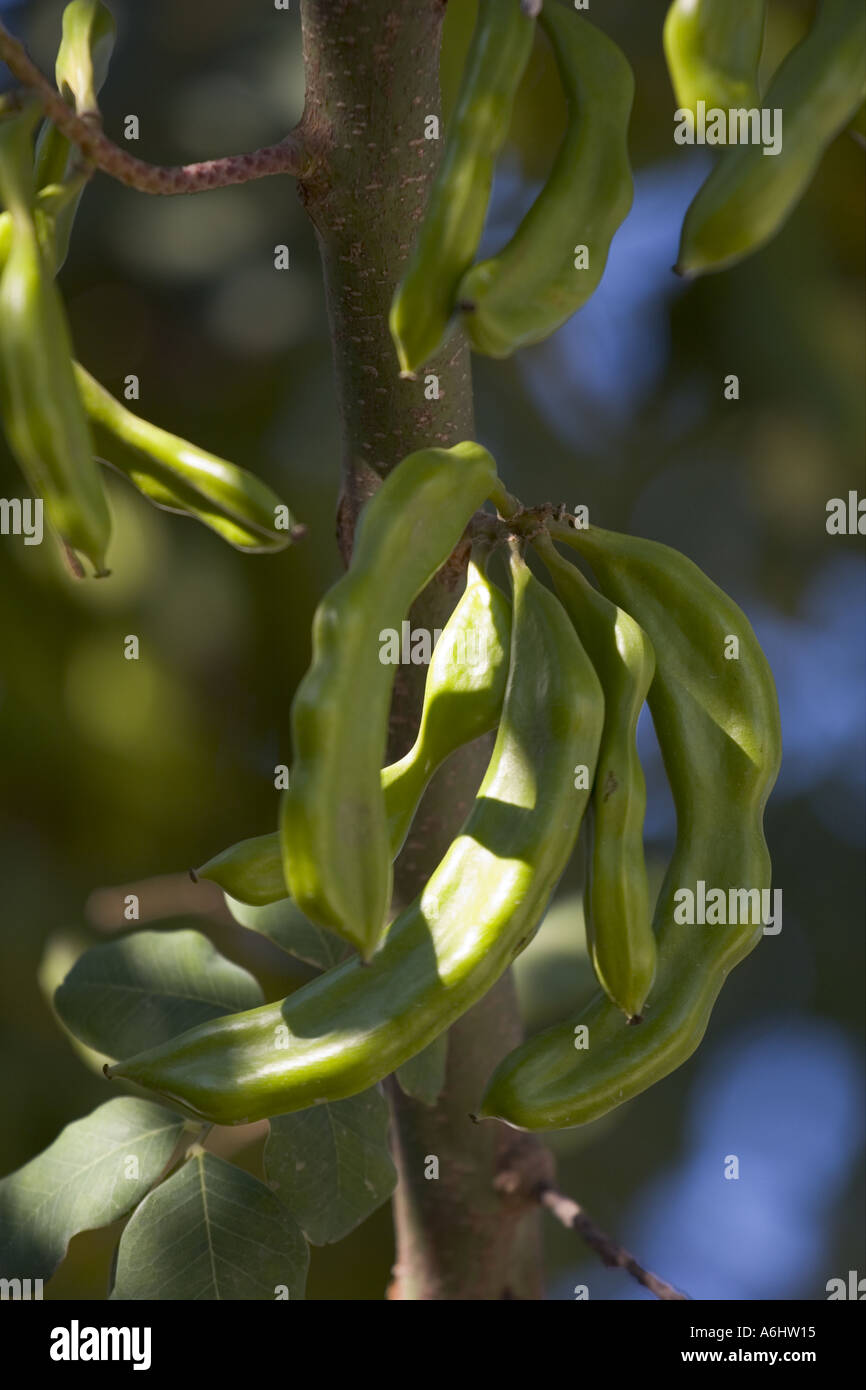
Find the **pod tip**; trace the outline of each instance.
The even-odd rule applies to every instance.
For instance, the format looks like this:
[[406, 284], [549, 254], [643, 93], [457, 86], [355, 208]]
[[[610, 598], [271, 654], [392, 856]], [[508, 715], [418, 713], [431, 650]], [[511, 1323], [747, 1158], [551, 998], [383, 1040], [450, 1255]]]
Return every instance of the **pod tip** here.
[[199, 876], [196, 870], [192, 868], [188, 870], [189, 877], [194, 884], [197, 884], [199, 881]]

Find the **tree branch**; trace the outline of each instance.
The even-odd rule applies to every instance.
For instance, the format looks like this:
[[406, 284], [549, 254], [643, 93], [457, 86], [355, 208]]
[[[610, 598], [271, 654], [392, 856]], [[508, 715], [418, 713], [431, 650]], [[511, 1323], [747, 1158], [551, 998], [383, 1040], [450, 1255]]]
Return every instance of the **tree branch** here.
[[138, 159], [109, 140], [95, 121], [78, 116], [69, 106], [32, 61], [23, 46], [0, 22], [0, 57], [18, 81], [37, 95], [47, 116], [73, 145], [77, 146], [87, 161], [122, 184], [142, 192], [159, 195], [191, 194], [278, 174], [290, 174], [302, 180], [311, 174], [315, 162], [311, 149], [296, 134], [290, 134], [278, 143], [249, 153], [228, 156], [181, 166], [158, 166]]
[[678, 1290], [658, 1276], [642, 1267], [635, 1257], [597, 1226], [578, 1203], [551, 1186], [543, 1185], [537, 1189], [537, 1200], [544, 1207], [564, 1226], [576, 1230], [586, 1243], [598, 1254], [605, 1266], [622, 1268], [660, 1300], [687, 1300], [688, 1296]]
[[536, 1135], [522, 1131], [506, 1130], [508, 1138], [503, 1141], [494, 1187], [507, 1206], [520, 1209], [529, 1206], [544, 1207], [567, 1228], [574, 1229], [601, 1258], [605, 1266], [622, 1268], [660, 1300], [687, 1300], [688, 1296], [680, 1292], [653, 1273], [644, 1269], [632, 1255], [596, 1225], [579, 1204], [560, 1192], [555, 1185], [555, 1163], [552, 1153], [540, 1143]]

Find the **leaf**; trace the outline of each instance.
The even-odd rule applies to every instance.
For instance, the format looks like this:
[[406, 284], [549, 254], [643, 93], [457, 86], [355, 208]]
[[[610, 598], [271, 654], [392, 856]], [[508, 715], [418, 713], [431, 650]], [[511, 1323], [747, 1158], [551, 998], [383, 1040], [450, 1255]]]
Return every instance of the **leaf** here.
[[112, 1057], [129, 1056], [159, 1044], [207, 1020], [262, 1004], [264, 996], [256, 980], [244, 969], [223, 957], [202, 934], [193, 930], [145, 931], [88, 950], [75, 964], [55, 994], [54, 1005], [64, 1024], [85, 1044]]
[[106, 1054], [92, 1049], [78, 1039], [58, 1015], [54, 1006], [54, 997], [63, 980], [77, 961], [89, 947], [87, 939], [82, 932], [56, 932], [46, 940], [42, 956], [38, 966], [37, 979], [40, 990], [70, 1046], [83, 1063], [92, 1071], [101, 1076], [106, 1063], [113, 1059]]
[[126, 1097], [109, 1100], [87, 1117], [67, 1125], [46, 1151], [0, 1181], [0, 1277], [49, 1279], [65, 1256], [70, 1239], [80, 1232], [106, 1226], [129, 1212], [143, 1197], [169, 1161], [186, 1122], [180, 1117], [153, 1102]]
[[448, 1035], [446, 1030], [425, 1048], [397, 1069], [395, 1074], [401, 1089], [406, 1095], [429, 1106], [435, 1104], [444, 1087], [447, 1061]]
[[388, 1148], [387, 1136], [389, 1113], [385, 1100], [375, 1087], [353, 1097], [272, 1119], [264, 1153], [264, 1164], [268, 1181], [314, 1245], [337, 1242], [361, 1223], [391, 1195], [398, 1179]]
[[263, 934], [288, 953], [325, 971], [354, 954], [351, 946], [333, 933], [309, 921], [291, 899], [287, 898], [262, 906], [246, 905], [226, 894], [226, 903], [231, 914], [240, 925]]
[[288, 1211], [262, 1182], [222, 1159], [198, 1149], [177, 1172], [142, 1201], [125, 1228], [120, 1241], [112, 1300], [272, 1300], [280, 1296], [303, 1300], [310, 1254], [304, 1237]]

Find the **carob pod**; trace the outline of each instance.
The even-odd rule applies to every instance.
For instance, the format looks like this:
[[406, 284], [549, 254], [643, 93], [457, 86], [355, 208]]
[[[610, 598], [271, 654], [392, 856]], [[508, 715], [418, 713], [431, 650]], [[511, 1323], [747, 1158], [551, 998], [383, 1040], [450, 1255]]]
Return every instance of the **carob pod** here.
[[[499, 359], [549, 336], [590, 298], [602, 278], [612, 238], [632, 205], [633, 183], [627, 148], [627, 132], [635, 84], [629, 63], [615, 43], [588, 21], [549, 0], [539, 21], [551, 40], [568, 104], [568, 121], [564, 139], [546, 183], [509, 242], [496, 255], [471, 267], [461, 281], [457, 294], [468, 338], [474, 351]], [[578, 247], [587, 247], [588, 265], [579, 264]]]
[[[403, 758], [382, 770], [381, 778], [392, 858], [402, 847], [423, 792], [437, 768], [457, 749], [494, 728], [501, 712], [509, 661], [510, 604], [499, 588], [488, 579], [481, 561], [469, 560], [466, 588], [439, 639], [428, 668], [419, 730], [412, 748]], [[250, 905], [265, 905], [288, 896], [278, 832], [243, 840], [223, 851], [197, 870], [195, 876], [214, 881], [233, 898]]]
[[409, 455], [390, 474], [362, 511], [349, 570], [323, 597], [314, 615], [312, 661], [296, 692], [291, 713], [293, 756], [289, 790], [282, 794], [280, 826], [284, 870], [290, 893], [305, 916], [336, 931], [368, 957], [384, 933], [392, 886], [392, 858], [381, 774], [395, 666], [381, 661], [380, 632], [399, 628], [414, 599], [448, 558], [472, 516], [488, 496], [496, 480], [495, 463], [486, 450], [468, 441], [447, 450], [430, 448]]
[[[99, 0], [72, 0], [63, 11], [61, 40], [55, 64], [55, 78], [59, 92], [77, 115], [100, 127], [101, 121], [97, 97], [106, 79], [116, 36], [116, 25], [111, 11]], [[45, 121], [36, 146], [36, 184], [39, 189], [63, 183], [74, 184], [74, 195], [56, 212], [51, 229], [54, 246], [53, 259], [56, 273], [65, 262], [72, 227], [87, 178], [86, 173], [76, 174], [75, 163], [80, 161], [72, 145], [50, 120]]]
[[[300, 530], [275, 493], [257, 476], [133, 414], [117, 400], [78, 363], [73, 364], [81, 401], [93, 425], [99, 430], [97, 441], [110, 458], [110, 465], [129, 479], [141, 493], [161, 509], [191, 516], [205, 524], [238, 549], [248, 553], [265, 553], [283, 550]], [[276, 529], [277, 516], [285, 510], [284, 525]]]
[[652, 927], [643, 839], [646, 790], [636, 744], [637, 722], [655, 671], [655, 657], [651, 642], [636, 620], [592, 587], [577, 568], [560, 556], [548, 538], [535, 542], [563, 603], [594, 666], [604, 691], [605, 719], [587, 828], [591, 843], [584, 905], [589, 949], [596, 975], [611, 1000], [632, 1020], [639, 1021], [656, 972], [656, 946]]
[[603, 697], [597, 677], [560, 602], [535, 579], [517, 551], [512, 552], [513, 613], [510, 670], [502, 716], [491, 760], [470, 815], [417, 899], [393, 922], [383, 947], [366, 966], [357, 956], [330, 970], [283, 1001], [201, 1025], [160, 1046], [107, 1068], [107, 1072], [153, 1091], [201, 1118], [224, 1124], [244, 1123], [357, 1094], [386, 1076], [427, 1046], [485, 993], [532, 938], [575, 843], [589, 793], [574, 789], [572, 769], [581, 762], [594, 772], [603, 721]]
[[678, 106], [695, 112], [699, 100], [708, 108], [753, 108], [760, 104], [758, 76], [766, 18], [766, 0], [687, 0], [674, 0], [666, 15], [663, 32], [664, 51]]
[[85, 554], [97, 574], [105, 574], [105, 556], [112, 525], [102, 480], [95, 460], [88, 422], [80, 400], [72, 366], [72, 348], [63, 306], [42, 250], [35, 221], [31, 136], [39, 111], [30, 106], [17, 116], [0, 118], [0, 196], [11, 217], [11, 241], [0, 274], [0, 409], [4, 430], [12, 452], [36, 493], [43, 498], [49, 519], [70, 552]]
[[826, 147], [854, 116], [866, 93], [866, 9], [861, 0], [824, 0], [813, 25], [801, 43], [785, 58], [762, 101], [763, 109], [782, 112], [781, 149], [775, 155], [765, 155], [763, 144], [739, 144], [728, 147], [692, 202], [685, 216], [676, 270], [687, 277], [722, 270], [758, 250], [777, 233], [811, 182]]
[[474, 259], [480, 241], [492, 185], [495, 161], [507, 137], [514, 98], [531, 52], [535, 25], [521, 10], [520, 0], [481, 0], [454, 112], [449, 123], [442, 160], [434, 180], [415, 246], [392, 303], [389, 324], [403, 375], [411, 375], [438, 350], [454, 321], [459, 280]]
[[[541, 1032], [508, 1055], [493, 1072], [480, 1113], [528, 1130], [563, 1128], [591, 1122], [661, 1080], [690, 1057], [702, 1040], [713, 1005], [729, 971], [756, 947], [764, 930], [760, 910], [754, 922], [754, 895], [770, 889], [771, 865], [763, 830], [763, 811], [781, 762], [779, 711], [772, 674], [746, 616], [694, 563], [667, 546], [590, 527], [578, 532], [555, 526], [554, 534], [580, 551], [590, 563], [605, 594], [638, 620], [656, 649], [656, 671], [648, 699], [676, 807], [678, 840], [654, 910], [659, 959], [651, 1003], [639, 1028], [630, 1028], [619, 1009], [602, 993], [567, 1021]], [[712, 888], [739, 892], [737, 913], [748, 920], [726, 925], [677, 923], [675, 893], [686, 888], [695, 893], [699, 879]], [[739, 659], [725, 659], [731, 636], [739, 639]], [[588, 1045], [584, 1050], [579, 1029], [588, 1029]]]

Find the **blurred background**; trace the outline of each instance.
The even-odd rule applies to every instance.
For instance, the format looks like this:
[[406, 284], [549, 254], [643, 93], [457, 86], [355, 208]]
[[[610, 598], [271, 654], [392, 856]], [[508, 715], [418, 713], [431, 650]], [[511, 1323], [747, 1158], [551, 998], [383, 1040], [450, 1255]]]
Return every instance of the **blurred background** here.
[[[477, 429], [513, 490], [528, 502], [586, 503], [596, 523], [665, 541], [685, 551], [744, 607], [772, 664], [779, 690], [787, 757], [766, 818], [784, 923], [728, 982], [697, 1057], [660, 1085], [591, 1127], [553, 1136], [562, 1186], [647, 1265], [700, 1299], [824, 1299], [826, 1280], [863, 1267], [864, 696], [866, 667], [863, 539], [826, 533], [826, 502], [864, 488], [863, 150], [846, 134], [831, 146], [807, 195], [774, 243], [736, 269], [688, 286], [672, 274], [682, 215], [710, 164], [705, 151], [673, 146], [673, 99], [660, 47], [665, 0], [606, 0], [602, 24], [629, 55], [638, 85], [630, 138], [637, 192], [596, 297], [551, 340], [504, 363], [475, 361]], [[107, 1094], [53, 1017], [49, 992], [81, 950], [124, 930], [122, 894], [139, 890], [148, 927], [195, 926], [257, 971], [274, 998], [293, 983], [265, 942], [199, 914], [184, 873], [236, 839], [270, 830], [275, 822], [274, 763], [288, 760], [287, 705], [308, 660], [310, 618], [319, 593], [340, 572], [332, 527], [340, 461], [328, 334], [316, 246], [290, 180], [273, 179], [184, 199], [147, 198], [97, 175], [83, 203], [62, 280], [79, 359], [117, 395], [130, 372], [141, 378], [141, 414], [262, 475], [310, 528], [307, 543], [274, 557], [242, 557], [197, 523], [156, 511], [121, 478], [109, 478], [115, 525], [110, 581], [72, 583], [52, 549], [5, 536], [0, 545], [0, 808], [2, 1107], [0, 1174], [22, 1164]], [[304, 94], [297, 7], [283, 17], [236, 0], [111, 0], [120, 36], [102, 101], [107, 132], [118, 138], [126, 114], [140, 116], [139, 156], [168, 165], [272, 143], [300, 117]], [[529, 69], [495, 188], [484, 249], [501, 241], [534, 194], [554, 153], [564, 117], [550, 58], [539, 50]], [[556, 1020], [590, 991], [575, 862], [540, 934], [517, 968], [528, 1030]], [[381, 1298], [393, 1253], [387, 1207], [341, 1245], [313, 1252], [310, 1298]], [[603, 1270], [571, 1234], [546, 1225], [548, 1297], [645, 1298], [623, 1275]], [[77, 1237], [46, 1297], [102, 1299], [118, 1228]], [[649, 720], [641, 730], [649, 796], [648, 853], [658, 883], [672, 844], [673, 814]], [[50, 72], [59, 36], [62, 0], [0, 1], [2, 17]], [[767, 71], [806, 30], [811, 4], [770, 0]], [[446, 106], [453, 96], [474, 7], [451, 4], [442, 65]], [[28, 493], [0, 442], [0, 497]], [[243, 1133], [238, 1161], [257, 1172], [262, 1136]], [[274, 274], [273, 245], [291, 245], [292, 272]], [[122, 660], [125, 635], [139, 636], [142, 660]], [[724, 400], [724, 378], [739, 376], [740, 401]], [[724, 1180], [726, 1156], [739, 1157], [740, 1180]]]

